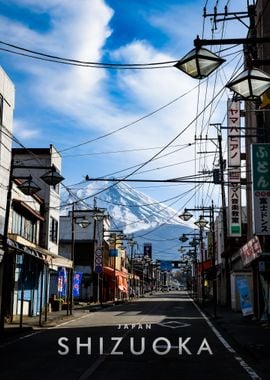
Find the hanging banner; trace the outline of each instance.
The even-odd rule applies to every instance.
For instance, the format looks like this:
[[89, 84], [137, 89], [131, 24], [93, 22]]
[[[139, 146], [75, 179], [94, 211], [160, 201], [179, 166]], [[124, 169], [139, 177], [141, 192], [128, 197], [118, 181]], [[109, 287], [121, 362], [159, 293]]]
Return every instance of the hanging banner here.
[[152, 244], [150, 243], [144, 243], [144, 256], [148, 256], [148, 257], [152, 258]]
[[227, 107], [227, 116], [228, 134], [227, 139], [228, 149], [228, 153], [227, 157], [228, 161], [228, 230], [228, 236], [233, 237], [242, 237], [242, 232], [241, 227], [242, 223], [241, 212], [241, 189], [240, 185], [241, 181], [241, 155], [240, 132], [240, 107], [239, 102], [228, 100]]
[[73, 278], [73, 297], [79, 297], [80, 295], [80, 287], [82, 279], [82, 274], [84, 273], [80, 272], [75, 272]]
[[253, 189], [253, 211], [254, 229], [254, 233], [258, 235], [270, 235], [270, 144], [265, 143], [259, 144], [251, 144], [252, 169]]
[[62, 267], [58, 272], [57, 289], [59, 297], [64, 297], [66, 296], [67, 284], [67, 275], [66, 268]]
[[240, 303], [241, 308], [243, 316], [253, 315], [253, 308], [252, 304], [250, 291], [248, 281], [249, 280], [245, 277], [238, 277], [236, 280], [237, 287], [239, 291]]

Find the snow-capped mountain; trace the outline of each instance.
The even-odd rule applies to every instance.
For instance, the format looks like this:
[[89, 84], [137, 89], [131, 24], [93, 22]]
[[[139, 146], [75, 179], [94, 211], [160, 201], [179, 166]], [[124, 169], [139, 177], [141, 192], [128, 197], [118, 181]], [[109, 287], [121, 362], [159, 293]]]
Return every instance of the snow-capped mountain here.
[[[92, 182], [86, 187], [77, 192], [78, 198], [83, 200], [92, 208], [94, 204], [93, 199], [95, 199], [95, 206], [102, 208], [106, 208], [111, 218], [112, 227], [123, 230], [125, 234], [132, 235], [138, 244], [136, 251], [143, 254], [143, 248], [145, 243], [151, 243], [153, 258], [167, 260], [177, 260], [180, 256], [178, 250], [180, 246], [179, 237], [184, 233], [191, 233], [194, 227], [193, 223], [184, 222], [179, 219], [177, 211], [157, 201], [143, 193], [134, 189], [126, 183]], [[85, 203], [81, 203], [81, 207], [85, 207]]]

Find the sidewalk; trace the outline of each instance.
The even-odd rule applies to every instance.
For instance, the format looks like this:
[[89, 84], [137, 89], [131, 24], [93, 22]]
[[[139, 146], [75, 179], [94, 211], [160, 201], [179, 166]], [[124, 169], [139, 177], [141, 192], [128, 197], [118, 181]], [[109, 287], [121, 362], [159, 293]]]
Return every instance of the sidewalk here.
[[213, 305], [210, 303], [203, 307], [202, 310], [211, 320], [214, 325], [218, 328], [221, 333], [224, 332], [224, 337], [228, 337], [236, 350], [240, 350], [244, 354], [248, 354], [257, 366], [267, 373], [269, 380], [270, 378], [270, 362], [269, 358], [270, 348], [270, 322], [265, 322], [259, 321], [251, 317], [244, 317], [241, 312], [236, 312], [231, 310], [224, 306], [217, 305], [217, 309], [216, 318], [214, 318]]
[[77, 318], [86, 313], [93, 312], [100, 310], [104, 308], [111, 307], [116, 305], [111, 301], [101, 304], [95, 304], [83, 303], [75, 304], [72, 310], [72, 315], [67, 314], [67, 310], [55, 311], [48, 313], [47, 317], [47, 321], [44, 320], [44, 316], [43, 314], [40, 322], [40, 316], [23, 316], [23, 322], [21, 327], [20, 322], [19, 316], [15, 317], [12, 323], [5, 323], [3, 340], [6, 341], [16, 337], [19, 337], [24, 335], [30, 333], [35, 330], [44, 328], [53, 327], [62, 322]]

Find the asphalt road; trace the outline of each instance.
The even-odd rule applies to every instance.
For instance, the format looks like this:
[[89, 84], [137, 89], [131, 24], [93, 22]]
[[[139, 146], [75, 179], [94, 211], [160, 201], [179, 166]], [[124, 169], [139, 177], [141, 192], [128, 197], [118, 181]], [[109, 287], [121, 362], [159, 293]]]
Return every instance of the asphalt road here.
[[86, 312], [79, 317], [52, 328], [37, 330], [21, 339], [13, 341], [0, 347], [0, 379], [20, 380], [25, 379], [52, 380], [56, 379], [75, 380], [84, 380], [88, 379], [99, 380], [114, 380], [189, 379], [257, 379], [262, 378], [258, 372], [250, 362], [234, 349], [229, 340], [218, 332], [207, 317], [192, 301], [185, 292], [170, 292], [146, 297], [126, 304], [115, 306], [92, 313]]

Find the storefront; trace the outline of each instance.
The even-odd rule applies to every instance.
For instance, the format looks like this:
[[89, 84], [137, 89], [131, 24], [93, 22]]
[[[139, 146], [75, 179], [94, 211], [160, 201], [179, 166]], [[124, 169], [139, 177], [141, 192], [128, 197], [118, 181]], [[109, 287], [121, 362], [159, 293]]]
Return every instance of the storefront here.
[[[105, 266], [104, 268], [103, 266], [103, 283], [102, 296], [103, 302], [107, 301], [114, 300], [114, 295], [117, 300], [123, 300], [127, 299], [128, 295], [128, 272], [121, 271], [117, 270], [114, 270], [113, 268]], [[116, 282], [116, 288], [115, 285], [115, 280]]]
[[60, 256], [53, 254], [46, 250], [40, 247], [31, 247], [22, 243], [23, 239], [21, 237], [14, 235], [14, 239], [7, 238], [8, 255], [7, 268], [9, 275], [9, 280], [6, 289], [6, 296], [7, 298], [5, 315], [12, 321], [13, 317], [26, 315], [27, 316], [33, 316], [40, 315], [46, 309], [47, 313], [50, 275], [50, 270], [57, 270], [58, 266], [72, 267], [72, 262]]

